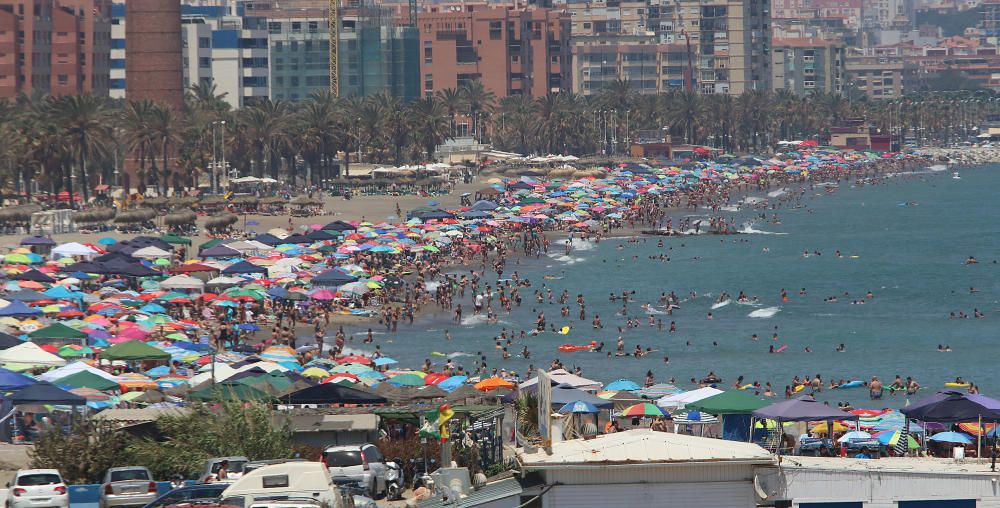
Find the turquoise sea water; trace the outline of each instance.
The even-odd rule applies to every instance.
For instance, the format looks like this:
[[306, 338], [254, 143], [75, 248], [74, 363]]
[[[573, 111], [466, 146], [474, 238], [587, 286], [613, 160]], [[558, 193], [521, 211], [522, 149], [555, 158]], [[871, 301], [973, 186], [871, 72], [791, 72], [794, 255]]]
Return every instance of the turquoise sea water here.
[[[485, 324], [485, 317], [471, 318], [471, 293], [466, 292], [464, 324], [453, 323], [448, 315], [423, 318], [393, 334], [377, 334], [376, 343], [402, 366], [418, 368], [427, 357], [441, 366], [446, 358], [429, 356], [430, 351], [485, 353], [490, 368], [514, 369], [523, 374], [529, 364], [545, 368], [557, 357], [569, 368], [581, 366], [585, 377], [606, 381], [627, 377], [641, 384], [650, 369], [659, 383], [675, 378], [678, 388], [693, 389], [690, 381], [714, 371], [728, 388], [742, 374], [745, 383], [770, 381], [780, 398], [793, 377], [821, 375], [823, 379], [869, 380], [875, 374], [888, 385], [895, 375], [915, 377], [927, 395], [958, 375], [979, 385], [983, 394], [1000, 395], [996, 350], [1000, 342], [1000, 256], [1000, 209], [994, 196], [1000, 185], [1000, 165], [962, 170], [957, 180], [950, 170], [891, 177], [878, 185], [857, 187], [845, 182], [832, 194], [819, 187], [806, 191], [800, 207], [767, 210], [768, 221], [754, 225], [751, 234], [726, 237], [704, 236], [663, 239], [663, 249], [655, 236], [635, 245], [616, 238], [575, 250], [567, 258], [555, 243], [550, 256], [506, 267], [533, 281], [532, 288], [522, 289], [523, 304], [495, 325]], [[621, 302], [609, 302], [608, 294], [636, 290], [628, 312], [642, 321], [640, 326], [623, 332], [628, 353], [638, 344], [659, 351], [644, 358], [607, 357], [605, 353], [558, 353], [557, 345], [603, 341], [612, 353], [625, 318], [619, 315]], [[574, 326], [568, 336], [548, 332], [513, 343], [510, 360], [502, 360], [494, 340], [501, 330], [532, 330], [537, 310], [543, 310], [549, 323]], [[663, 331], [648, 325], [642, 303], [657, 305], [660, 293], [673, 290], [684, 301], [673, 316], [655, 315], [664, 321]], [[886, 396], [882, 403], [868, 402], [866, 388], [822, 391], [821, 400], [853, 402], [858, 407], [901, 406], [905, 398]], [[532, 293], [544, 283], [558, 296], [564, 288], [570, 292], [570, 318], [560, 318], [558, 302], [537, 304]], [[736, 296], [741, 291], [760, 300], [759, 306], [732, 303], [711, 309], [721, 291]], [[581, 292], [587, 299], [587, 320], [580, 322], [574, 297]], [[762, 211], [727, 212], [742, 223]], [[471, 370], [475, 356], [458, 356], [455, 360]], [[870, 290], [875, 296], [864, 305], [851, 304]], [[605, 329], [591, 329], [593, 315], [600, 315]], [[530, 361], [517, 356], [525, 343], [531, 351]], [[968, 313], [969, 319], [948, 319], [951, 311]], [[781, 354], [768, 354], [770, 346], [789, 346]], [[662, 253], [671, 257], [669, 263], [647, 259]], [[950, 345], [952, 353], [937, 352], [938, 344]], [[984, 319], [971, 318], [976, 307], [986, 315]], [[964, 265], [968, 256], [976, 256], [978, 264]], [[789, 301], [781, 301], [780, 289], [788, 290]], [[676, 321], [677, 332], [669, 333], [669, 321]], [[545, 274], [564, 277], [558, 280], [542, 280]], [[847, 350], [841, 354], [834, 350], [842, 342]], [[769, 223], [776, 212], [782, 224]], [[837, 294], [837, 304], [823, 301]], [[454, 340], [443, 339], [446, 328]], [[804, 257], [803, 251], [822, 253]]]

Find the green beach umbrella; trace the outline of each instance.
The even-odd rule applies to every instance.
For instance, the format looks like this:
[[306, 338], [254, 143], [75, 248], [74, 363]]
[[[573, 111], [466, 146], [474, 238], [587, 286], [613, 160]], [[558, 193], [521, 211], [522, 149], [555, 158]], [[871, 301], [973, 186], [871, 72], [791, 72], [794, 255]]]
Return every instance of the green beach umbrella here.
[[101, 391], [114, 390], [120, 390], [119, 384], [89, 371], [81, 371], [59, 379], [53, 383], [57, 385], [68, 386], [76, 388], [89, 388]]

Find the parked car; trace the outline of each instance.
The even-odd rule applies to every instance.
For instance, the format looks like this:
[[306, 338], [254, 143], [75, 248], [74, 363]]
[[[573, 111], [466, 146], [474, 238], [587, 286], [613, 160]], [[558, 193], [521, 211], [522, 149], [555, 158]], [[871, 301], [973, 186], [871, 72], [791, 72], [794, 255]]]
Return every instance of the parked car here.
[[51, 469], [18, 470], [11, 482], [7, 484], [9, 493], [6, 504], [6, 508], [33, 508], [40, 507], [69, 508], [69, 498], [67, 488], [58, 470]]
[[[202, 483], [216, 482], [231, 483], [242, 476], [244, 466], [249, 462], [248, 458], [241, 456], [234, 456], [230, 457], [221, 457], [209, 459], [206, 461], [203, 472], [198, 481]], [[228, 462], [227, 474], [227, 478], [220, 480], [217, 476], [221, 467], [224, 462]]]
[[334, 483], [326, 466], [318, 462], [297, 461], [265, 466], [251, 471], [232, 483], [222, 494], [220, 503], [248, 508], [258, 502], [266, 502], [283, 499], [296, 499], [309, 498], [319, 503], [322, 508], [345, 508], [341, 492]]
[[111, 468], [106, 471], [100, 492], [99, 503], [100, 508], [136, 507], [145, 506], [157, 498], [157, 484], [153, 480], [151, 472], [145, 467], [137, 466]]
[[367, 497], [378, 498], [386, 493], [386, 476], [387, 468], [384, 457], [376, 446], [371, 444], [357, 445], [333, 446], [324, 450], [322, 460], [330, 470], [331, 475], [338, 484], [355, 484], [361, 487]]
[[207, 484], [198, 484], [176, 488], [160, 496], [145, 506], [144, 508], [163, 508], [170, 505], [187, 503], [192, 504], [210, 503], [218, 500], [223, 492], [230, 484], [224, 483], [209, 483]]

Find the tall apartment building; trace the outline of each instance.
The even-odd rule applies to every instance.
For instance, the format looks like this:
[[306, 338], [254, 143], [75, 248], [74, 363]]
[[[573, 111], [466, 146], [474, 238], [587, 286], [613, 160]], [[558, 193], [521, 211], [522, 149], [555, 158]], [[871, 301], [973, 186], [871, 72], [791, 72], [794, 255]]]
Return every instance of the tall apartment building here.
[[907, 73], [912, 71], [912, 67], [904, 63], [903, 55], [895, 48], [879, 48], [848, 48], [845, 60], [846, 86], [878, 99], [893, 99], [902, 97], [904, 90], [904, 81]]
[[110, 34], [110, 0], [0, 0], [0, 97], [13, 97], [20, 92], [31, 93], [34, 89], [57, 96], [90, 92], [101, 95], [106, 94], [109, 86]]
[[[327, 3], [309, 0], [291, 0], [278, 4], [266, 0], [238, 5], [235, 9], [228, 5], [181, 5], [182, 74], [184, 88], [203, 82], [211, 82], [233, 108], [241, 107], [263, 98], [298, 101], [306, 99], [312, 91], [329, 89], [329, 33], [326, 15]], [[383, 90], [404, 100], [411, 100], [419, 96], [419, 71], [416, 30], [412, 27], [396, 26], [393, 18], [380, 11], [350, 9], [341, 14], [340, 54], [341, 95], [368, 95]], [[112, 44], [112, 97], [123, 97], [126, 73], [124, 5], [116, 4]]]
[[606, 85], [618, 79], [627, 79], [635, 90], [641, 93], [660, 93], [673, 89], [682, 89], [688, 81], [688, 53], [684, 44], [652, 43], [648, 37], [622, 36], [593, 36], [576, 38], [572, 48], [572, 81], [575, 92], [586, 95], [597, 93]]
[[[225, 94], [224, 100], [234, 108], [243, 106], [258, 98], [268, 98], [268, 71], [267, 31], [260, 19], [229, 15], [229, 8], [225, 6], [200, 6], [182, 5], [180, 10], [181, 84], [184, 89], [200, 83], [209, 82], [215, 85], [217, 94]], [[111, 75], [112, 79], [111, 96], [115, 98], [125, 98], [126, 61], [125, 40], [126, 25], [125, 18], [126, 4], [114, 4], [113, 11]]]
[[772, 74], [773, 91], [786, 90], [801, 96], [816, 93], [842, 93], [845, 68], [845, 47], [843, 43], [809, 38], [799, 39], [773, 39]]
[[478, 4], [464, 6], [432, 6], [430, 11], [417, 13], [420, 47], [420, 73], [423, 78], [423, 94], [431, 94], [443, 89], [459, 87], [471, 81], [481, 81], [485, 88], [500, 97], [520, 94], [538, 96], [570, 89], [569, 70], [569, 53], [570, 15], [564, 11], [542, 8], [511, 8]]
[[[771, 77], [770, 62], [770, 5], [767, 0], [691, 0], [632, 2], [607, 0], [595, 2], [571, 2], [564, 5], [573, 18], [574, 30], [571, 42], [575, 54], [591, 54], [596, 50], [584, 48], [597, 45], [669, 45], [654, 51], [641, 51], [643, 59], [650, 59], [652, 54], [675, 55], [673, 68], [660, 71], [656, 78], [660, 82], [653, 88], [648, 82], [639, 88], [641, 92], [662, 89], [664, 80], [668, 83], [677, 79], [676, 64], [678, 47], [683, 48], [685, 66], [690, 55], [692, 72], [689, 83], [693, 90], [703, 93], [739, 94], [751, 90], [769, 90]], [[625, 71], [635, 65], [625, 65], [616, 70], [618, 79], [631, 79]], [[590, 87], [574, 86], [581, 94], [597, 92], [592, 82]], [[602, 72], [614, 71], [606, 66]], [[637, 53], [630, 49], [623, 53]]]

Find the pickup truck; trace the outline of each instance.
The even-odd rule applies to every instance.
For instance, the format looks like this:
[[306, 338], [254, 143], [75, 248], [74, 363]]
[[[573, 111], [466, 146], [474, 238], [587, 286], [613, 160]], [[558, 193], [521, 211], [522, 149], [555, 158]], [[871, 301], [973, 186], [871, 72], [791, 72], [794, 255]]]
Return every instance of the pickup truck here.
[[106, 471], [100, 493], [99, 508], [143, 507], [157, 498], [157, 485], [148, 469], [140, 466], [110, 468]]

